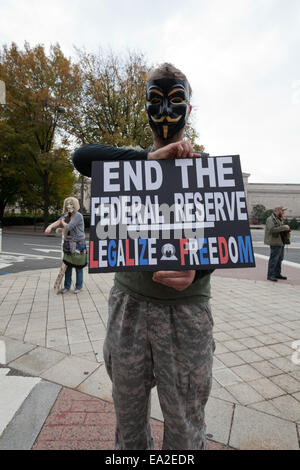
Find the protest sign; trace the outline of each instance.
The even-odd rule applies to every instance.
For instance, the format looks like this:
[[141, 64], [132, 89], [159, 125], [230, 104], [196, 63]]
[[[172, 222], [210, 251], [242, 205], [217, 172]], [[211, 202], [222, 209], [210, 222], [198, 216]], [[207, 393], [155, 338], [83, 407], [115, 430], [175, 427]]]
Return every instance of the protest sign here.
[[109, 161], [93, 162], [92, 170], [89, 269], [90, 273], [119, 271], [205, 269], [254, 267], [255, 264], [239, 155], [182, 159], [131, 161]]

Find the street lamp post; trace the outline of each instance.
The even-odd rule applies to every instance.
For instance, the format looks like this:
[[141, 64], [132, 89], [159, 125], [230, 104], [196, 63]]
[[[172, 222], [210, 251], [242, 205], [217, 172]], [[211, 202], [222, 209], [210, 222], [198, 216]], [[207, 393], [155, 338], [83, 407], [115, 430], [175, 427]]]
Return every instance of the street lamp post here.
[[[1, 80], [0, 81], [0, 105], [4, 106], [6, 103], [6, 91], [5, 82]], [[2, 251], [2, 222], [0, 219], [0, 254]]]
[[1, 80], [0, 81], [0, 105], [5, 105], [6, 103], [6, 91], [5, 82]]
[[84, 177], [85, 176], [81, 175], [81, 206], [83, 213], [85, 213], [84, 202], [84, 184], [85, 182]]

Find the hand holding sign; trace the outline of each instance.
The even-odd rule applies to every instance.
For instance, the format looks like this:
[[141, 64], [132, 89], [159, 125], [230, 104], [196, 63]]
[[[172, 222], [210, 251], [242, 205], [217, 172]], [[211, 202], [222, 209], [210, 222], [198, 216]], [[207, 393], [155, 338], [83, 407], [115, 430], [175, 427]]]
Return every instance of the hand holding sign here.
[[148, 153], [148, 160], [155, 160], [175, 158], [186, 158], [201, 157], [201, 154], [195, 153], [193, 148], [189, 141], [181, 141], [172, 143], [156, 150], [153, 152]]
[[196, 271], [192, 270], [185, 271], [163, 271], [155, 272], [152, 279], [156, 282], [160, 283], [173, 288], [179, 291], [181, 291], [187, 288], [194, 281], [195, 277]]

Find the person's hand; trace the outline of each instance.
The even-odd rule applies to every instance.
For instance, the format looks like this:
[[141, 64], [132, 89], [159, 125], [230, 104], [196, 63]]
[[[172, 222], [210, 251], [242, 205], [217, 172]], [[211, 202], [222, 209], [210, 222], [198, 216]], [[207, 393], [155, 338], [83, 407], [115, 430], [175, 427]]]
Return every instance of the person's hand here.
[[48, 235], [51, 233], [51, 228], [49, 227], [47, 227], [44, 232], [47, 236]]
[[184, 271], [161, 271], [155, 272], [152, 278], [154, 282], [157, 282], [180, 291], [182, 291], [188, 287], [194, 281], [195, 277], [196, 271], [192, 270], [186, 270]]
[[290, 231], [290, 227], [291, 226], [287, 225], [282, 226], [284, 227], [286, 231]]
[[182, 141], [177, 142], [169, 144], [152, 152], [148, 153], [148, 160], [154, 160], [180, 158], [186, 158], [201, 157], [200, 153], [195, 153], [193, 147], [190, 142], [182, 140]]

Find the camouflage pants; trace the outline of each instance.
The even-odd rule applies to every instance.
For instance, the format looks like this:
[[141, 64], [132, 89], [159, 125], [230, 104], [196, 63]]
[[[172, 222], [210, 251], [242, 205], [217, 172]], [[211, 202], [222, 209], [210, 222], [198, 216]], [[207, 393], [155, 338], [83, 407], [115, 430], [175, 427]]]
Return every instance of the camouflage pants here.
[[212, 334], [213, 323], [209, 303], [189, 305], [169, 306], [147, 302], [141, 302], [113, 287], [109, 298], [109, 316], [106, 340], [104, 346], [104, 357], [107, 370], [112, 381], [113, 397], [116, 415], [116, 449], [129, 450], [151, 449], [153, 445], [149, 426], [151, 388], [156, 385], [161, 408], [164, 418], [164, 430], [163, 449], [172, 450], [194, 450], [206, 448], [204, 410], [211, 389], [214, 342]]

